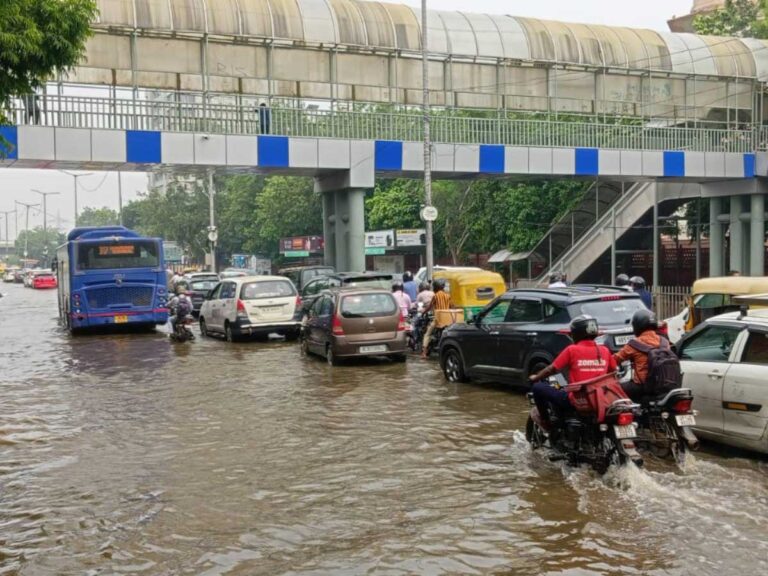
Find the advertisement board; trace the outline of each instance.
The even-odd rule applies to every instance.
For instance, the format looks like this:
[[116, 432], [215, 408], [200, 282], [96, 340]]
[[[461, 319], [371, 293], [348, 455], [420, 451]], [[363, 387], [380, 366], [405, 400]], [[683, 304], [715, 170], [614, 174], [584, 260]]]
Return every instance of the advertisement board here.
[[378, 248], [390, 249], [395, 247], [395, 235], [394, 230], [384, 230], [378, 231], [365, 232], [365, 249]]
[[176, 242], [172, 241], [163, 241], [163, 246], [164, 258], [166, 263], [175, 264], [179, 264], [183, 262], [183, 252], [180, 247]]
[[294, 255], [298, 252], [305, 253], [322, 253], [324, 248], [324, 240], [322, 236], [302, 236], [298, 237], [289, 237], [280, 239], [279, 252], [286, 255]]
[[426, 229], [403, 229], [396, 231], [396, 241], [397, 247], [417, 247], [426, 245]]

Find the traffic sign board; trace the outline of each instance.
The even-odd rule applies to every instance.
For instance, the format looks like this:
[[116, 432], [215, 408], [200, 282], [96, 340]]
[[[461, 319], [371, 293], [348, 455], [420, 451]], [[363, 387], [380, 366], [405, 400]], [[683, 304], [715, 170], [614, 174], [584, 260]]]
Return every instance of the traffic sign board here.
[[432, 206], [425, 206], [421, 211], [421, 216], [422, 220], [429, 222], [437, 221], [438, 216], [438, 211], [436, 207]]
[[382, 248], [366, 248], [365, 250], [365, 254], [368, 255], [385, 255], [386, 253], [386, 249]]
[[303, 251], [286, 251], [282, 254], [286, 257], [307, 257], [311, 254], [307, 251], [301, 250]]

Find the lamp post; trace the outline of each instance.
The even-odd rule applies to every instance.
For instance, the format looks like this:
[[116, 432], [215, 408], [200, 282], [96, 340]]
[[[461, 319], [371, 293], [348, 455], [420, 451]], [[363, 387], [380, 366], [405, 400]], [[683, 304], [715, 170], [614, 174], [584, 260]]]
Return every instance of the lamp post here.
[[437, 215], [432, 203], [431, 168], [430, 108], [429, 95], [429, 77], [427, 4], [427, 0], [421, 0], [421, 33], [423, 98], [423, 138], [425, 207], [422, 211], [422, 217], [425, 221], [426, 227], [426, 258], [427, 278], [431, 281], [433, 277], [434, 258], [433, 249], [433, 222]]
[[60, 172], [73, 177], [74, 181], [74, 227], [77, 227], [78, 223], [78, 178], [92, 175], [94, 173], [76, 174], [64, 170], [60, 170]]
[[32, 188], [32, 191], [42, 196], [43, 200], [43, 218], [44, 240], [44, 248], [43, 250], [46, 267], [48, 263], [49, 244], [48, 239], [47, 216], [47, 197], [51, 195], [59, 195], [59, 192], [43, 192]]
[[[12, 214], [16, 215], [16, 210], [3, 211], [0, 214], [3, 214], [5, 218], [5, 237], [6, 251], [8, 246], [9, 240], [9, 229], [10, 225], [9, 214], [14, 213]], [[19, 230], [15, 229], [16, 235], [18, 235], [18, 231]]]
[[29, 225], [29, 212], [30, 208], [40, 206], [40, 204], [34, 204], [15, 201], [15, 203], [19, 205], [24, 206], [26, 210], [25, 221], [25, 229], [24, 250], [23, 254], [25, 261], [28, 256], [28, 247]]

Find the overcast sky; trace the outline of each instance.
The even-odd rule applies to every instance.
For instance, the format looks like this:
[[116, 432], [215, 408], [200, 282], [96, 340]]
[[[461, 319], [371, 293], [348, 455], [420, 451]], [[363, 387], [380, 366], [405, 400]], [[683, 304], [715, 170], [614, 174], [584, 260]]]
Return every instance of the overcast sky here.
[[[631, 2], [623, 0], [428, 0], [430, 9], [467, 10], [478, 12], [506, 14], [574, 22], [596, 23], [619, 26], [644, 27], [660, 30], [667, 30], [666, 20], [675, 15], [683, 15], [690, 11], [692, 0], [645, 0], [641, 2]], [[60, 191], [61, 195], [48, 197], [48, 208], [49, 222], [55, 222], [57, 217], [63, 229], [72, 226], [74, 206], [73, 178], [52, 170], [25, 170], [0, 168], [0, 212], [14, 209], [14, 200], [29, 202], [40, 202], [40, 196], [29, 190]], [[117, 208], [117, 174], [102, 172], [78, 179], [80, 187], [78, 198], [80, 210], [85, 206]], [[135, 173], [123, 173], [123, 191], [124, 203], [136, 197], [137, 191], [146, 189], [147, 175]], [[30, 226], [42, 225], [42, 212], [30, 211]], [[0, 239], [5, 240], [5, 217], [0, 214]], [[419, 8], [421, 0], [401, 0], [406, 3]], [[23, 214], [19, 219], [19, 226], [23, 229]]]

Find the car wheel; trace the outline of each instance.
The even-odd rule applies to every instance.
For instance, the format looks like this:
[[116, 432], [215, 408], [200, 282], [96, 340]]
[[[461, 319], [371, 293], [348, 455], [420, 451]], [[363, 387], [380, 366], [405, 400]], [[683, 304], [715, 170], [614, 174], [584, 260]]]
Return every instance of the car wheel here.
[[225, 337], [226, 341], [231, 343], [236, 341], [236, 339], [232, 331], [231, 324], [227, 321], [225, 324]]
[[450, 348], [444, 353], [443, 362], [443, 370], [445, 378], [450, 382], [457, 383], [462, 383], [467, 381], [464, 369], [463, 361], [459, 352], [454, 348]]
[[[540, 359], [535, 359], [530, 362], [528, 373], [528, 376], [536, 374], [548, 366], [548, 362]], [[527, 377], [526, 379], [526, 383], [530, 383]]]
[[200, 317], [199, 324], [201, 336], [205, 337], [209, 336], [209, 335], [204, 317]]
[[338, 366], [340, 361], [336, 358], [331, 345], [327, 343], [326, 348], [326, 357], [327, 363], [331, 366]]
[[306, 338], [302, 338], [301, 342], [300, 343], [300, 351], [302, 356], [307, 356], [310, 354], [308, 341]]
[[284, 336], [286, 341], [288, 341], [292, 342], [297, 340], [298, 339], [300, 335], [300, 331], [296, 330], [296, 331], [287, 332]]

